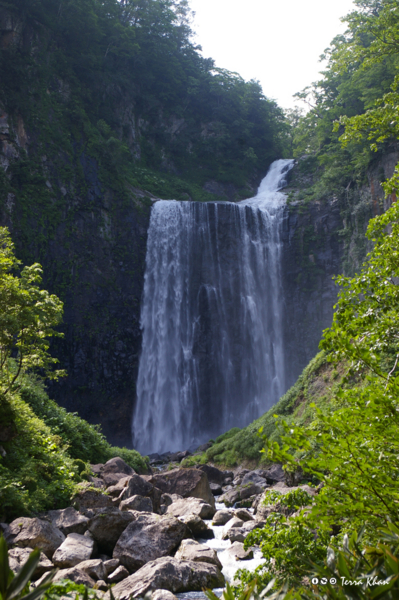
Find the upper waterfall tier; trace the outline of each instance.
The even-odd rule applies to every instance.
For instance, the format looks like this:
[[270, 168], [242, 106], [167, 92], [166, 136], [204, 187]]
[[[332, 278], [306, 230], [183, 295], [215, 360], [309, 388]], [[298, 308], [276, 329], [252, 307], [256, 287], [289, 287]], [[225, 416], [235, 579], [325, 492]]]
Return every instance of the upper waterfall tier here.
[[282, 324], [284, 305], [281, 285], [280, 262], [281, 249], [280, 234], [285, 198], [279, 190], [284, 184], [284, 176], [294, 161], [281, 160], [274, 162], [262, 183], [256, 197], [239, 203], [208, 203], [160, 201], [153, 206], [148, 237], [144, 294], [141, 318], [143, 341], [137, 386], [137, 401], [133, 422], [134, 446], [143, 453], [183, 449], [214, 437], [234, 426], [242, 427], [272, 406], [286, 389]]

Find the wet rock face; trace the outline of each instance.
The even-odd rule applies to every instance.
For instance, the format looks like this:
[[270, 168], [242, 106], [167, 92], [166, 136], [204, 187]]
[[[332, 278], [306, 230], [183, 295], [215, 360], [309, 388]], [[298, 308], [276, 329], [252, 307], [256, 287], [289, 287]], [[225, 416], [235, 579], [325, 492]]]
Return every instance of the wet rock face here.
[[342, 255], [343, 249], [337, 232], [343, 227], [338, 202], [332, 201], [325, 204], [317, 203], [310, 204], [305, 208], [301, 205], [287, 206], [284, 217], [282, 239], [282, 282], [285, 307], [284, 312], [284, 340], [286, 388], [294, 384], [303, 369], [316, 354], [323, 330], [331, 325], [334, 305], [337, 298], [338, 289], [331, 278], [342, 271]]

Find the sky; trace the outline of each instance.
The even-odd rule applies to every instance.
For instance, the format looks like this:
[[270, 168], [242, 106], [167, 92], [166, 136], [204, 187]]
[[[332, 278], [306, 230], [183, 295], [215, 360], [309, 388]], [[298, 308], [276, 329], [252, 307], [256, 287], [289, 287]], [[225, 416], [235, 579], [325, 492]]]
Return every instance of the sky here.
[[340, 18], [355, 8], [351, 0], [244, 0], [190, 0], [191, 9], [196, 13], [192, 26], [196, 33], [195, 42], [202, 46], [204, 56], [214, 58], [217, 67], [237, 72], [246, 80], [255, 79], [261, 83], [265, 95], [277, 101], [282, 108], [289, 108], [304, 105], [291, 97], [319, 78], [318, 72], [324, 67], [319, 61], [320, 54], [327, 48], [334, 37], [345, 30], [345, 25], [340, 22]]

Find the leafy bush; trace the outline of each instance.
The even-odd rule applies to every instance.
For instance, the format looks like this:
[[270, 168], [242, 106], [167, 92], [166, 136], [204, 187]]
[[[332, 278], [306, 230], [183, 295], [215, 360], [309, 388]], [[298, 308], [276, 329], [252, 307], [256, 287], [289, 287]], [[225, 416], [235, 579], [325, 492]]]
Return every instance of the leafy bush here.
[[20, 392], [21, 398], [33, 409], [34, 413], [50, 427], [53, 435], [58, 435], [68, 447], [68, 454], [73, 458], [85, 462], [96, 463], [105, 462], [111, 458], [119, 456], [139, 473], [147, 472], [147, 463], [137, 451], [124, 448], [113, 447], [107, 442], [105, 437], [101, 432], [99, 426], [91, 425], [82, 419], [75, 413], [70, 413], [49, 398], [41, 382], [31, 377], [23, 379]]

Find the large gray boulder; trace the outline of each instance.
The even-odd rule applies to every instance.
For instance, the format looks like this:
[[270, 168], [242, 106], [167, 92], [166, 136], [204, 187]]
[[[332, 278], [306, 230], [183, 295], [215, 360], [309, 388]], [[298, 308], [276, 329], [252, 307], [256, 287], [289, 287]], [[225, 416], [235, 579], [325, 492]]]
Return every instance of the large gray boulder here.
[[130, 476], [125, 476], [118, 481], [118, 483], [107, 488], [107, 492], [114, 497], [118, 497], [120, 501], [134, 495], [148, 496], [152, 493], [153, 485], [137, 474], [134, 474]]
[[226, 472], [222, 471], [216, 467], [206, 464], [202, 465], [195, 467], [205, 473], [206, 473], [209, 482], [215, 484], [223, 485], [224, 481], [226, 478]]
[[269, 484], [273, 484], [279, 482], [284, 482], [285, 480], [285, 472], [281, 464], [275, 463], [265, 470], [264, 473], [266, 479]]
[[268, 486], [267, 482], [265, 478], [259, 475], [259, 471], [249, 471], [251, 472], [245, 474], [242, 480], [241, 485], [242, 486], [246, 486], [246, 485], [254, 483], [258, 485], [263, 488], [268, 487]]
[[247, 509], [243, 508], [239, 508], [235, 510], [234, 511], [234, 516], [235, 516], [245, 522], [254, 520], [254, 518], [250, 512]]
[[222, 565], [215, 550], [194, 540], [186, 539], [181, 542], [178, 550], [174, 557], [180, 560], [185, 560], [197, 562], [204, 562], [216, 565], [222, 571]]
[[213, 507], [215, 507], [215, 501], [209, 485], [208, 477], [204, 472], [194, 468], [182, 468], [176, 469], [152, 476], [151, 478], [146, 478], [164, 493], [175, 494], [179, 494], [184, 498], [193, 497], [202, 499]]
[[194, 537], [206, 539], [212, 539], [215, 537], [212, 529], [208, 527], [206, 523], [197, 515], [192, 514], [188, 514], [178, 518], [179, 520], [186, 524], [189, 530]]
[[[54, 583], [63, 579], [67, 579], [72, 581], [78, 584], [82, 584], [88, 587], [93, 588], [96, 582], [88, 574], [83, 571], [77, 566], [67, 569], [62, 569], [57, 572], [53, 580]], [[40, 583], [40, 579], [36, 584], [36, 588]]]
[[112, 556], [119, 559], [122, 565], [126, 567], [130, 573], [136, 571], [148, 562], [167, 555], [173, 552], [180, 544], [183, 539], [189, 535], [186, 525], [174, 517], [167, 515], [163, 516], [147, 513], [136, 513], [137, 517], [125, 530], [120, 537], [116, 545]]
[[110, 496], [104, 493], [100, 490], [86, 489], [88, 484], [84, 484], [81, 490], [78, 491], [72, 499], [72, 504], [78, 511], [83, 512], [94, 509], [95, 510], [113, 506], [112, 499]]
[[229, 490], [219, 497], [219, 502], [223, 502], [227, 507], [232, 507], [237, 501], [241, 499], [240, 493], [240, 489], [236, 487], [230, 490]]
[[223, 551], [223, 556], [227, 555], [237, 560], [249, 560], [253, 558], [253, 550], [250, 549], [246, 550], [244, 548], [244, 544], [235, 540], [230, 547]]
[[[214, 565], [206, 563], [187, 561], [181, 561], [172, 557], [163, 557], [148, 563], [132, 575], [112, 588], [112, 592], [115, 598], [121, 600], [128, 600], [142, 596], [153, 590], [164, 589], [175, 593], [193, 591], [201, 591], [205, 588], [213, 589], [224, 586], [225, 581], [223, 576], [219, 569]], [[109, 594], [105, 594], [105, 600], [110, 600]]]
[[116, 457], [111, 459], [104, 464], [100, 471], [99, 475], [104, 481], [107, 487], [117, 484], [119, 480], [127, 476], [135, 475], [135, 470], [119, 457]]
[[31, 518], [21, 517], [13, 521], [10, 525], [6, 533], [6, 540], [9, 546], [34, 548], [38, 548], [43, 551], [46, 556], [51, 559], [57, 548], [62, 544], [65, 539], [64, 534], [56, 527], [47, 521], [36, 518]]
[[[34, 549], [26, 547], [24, 548], [14, 548], [10, 549], [8, 553], [9, 563], [9, 568], [16, 574], [27, 560], [30, 554]], [[34, 573], [34, 579], [53, 569], [54, 567], [53, 563], [49, 560], [43, 552], [41, 552], [40, 555], [39, 563]]]
[[68, 535], [64, 541], [55, 552], [52, 559], [55, 566], [65, 569], [73, 567], [80, 563], [80, 562], [89, 560], [93, 554], [94, 542], [90, 537], [83, 535], [73, 533]]
[[90, 521], [88, 530], [96, 541], [98, 545], [99, 551], [111, 556], [117, 542], [121, 535], [130, 523], [141, 513], [130, 511], [121, 511], [114, 507], [108, 507], [95, 515]]
[[151, 600], [178, 600], [176, 596], [171, 592], [167, 590], [159, 589], [153, 592], [151, 596]]
[[61, 530], [64, 535], [72, 533], [84, 534], [87, 529], [89, 519], [83, 515], [79, 514], [73, 507], [69, 507], [61, 510], [50, 510], [47, 514], [54, 526]]
[[92, 579], [97, 580], [105, 580], [107, 576], [103, 561], [100, 559], [90, 559], [79, 563], [79, 569], [89, 575]]
[[178, 517], [193, 514], [198, 516], [202, 519], [212, 519], [212, 518], [216, 511], [215, 508], [208, 503], [201, 499], [193, 497], [194, 498], [185, 498], [174, 502], [167, 507], [166, 515], [167, 514]]
[[121, 565], [114, 571], [108, 576], [107, 581], [111, 584], [119, 583], [121, 581], [129, 576], [129, 573], [125, 567]]
[[111, 559], [104, 561], [104, 568], [107, 576], [113, 572], [120, 566], [120, 562], [119, 559]]
[[224, 525], [233, 518], [233, 516], [232, 512], [225, 510], [220, 510], [215, 513], [213, 517], [212, 524], [212, 525], [217, 526], [222, 526]]
[[241, 528], [244, 524], [244, 522], [240, 519], [236, 517], [233, 517], [232, 519], [227, 522], [222, 531], [222, 537], [223, 541], [228, 539], [228, 535], [227, 535], [231, 528], [232, 529], [237, 528]]
[[139, 495], [135, 495], [131, 497], [124, 500], [120, 503], [119, 508], [121, 511], [132, 510], [143, 512], [153, 512], [153, 504], [151, 498]]
[[247, 521], [240, 527], [233, 527], [229, 529], [223, 533], [222, 539], [226, 540], [230, 540], [230, 542], [244, 542], [246, 537], [249, 533], [255, 529], [261, 528], [265, 525], [265, 521]]

